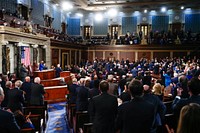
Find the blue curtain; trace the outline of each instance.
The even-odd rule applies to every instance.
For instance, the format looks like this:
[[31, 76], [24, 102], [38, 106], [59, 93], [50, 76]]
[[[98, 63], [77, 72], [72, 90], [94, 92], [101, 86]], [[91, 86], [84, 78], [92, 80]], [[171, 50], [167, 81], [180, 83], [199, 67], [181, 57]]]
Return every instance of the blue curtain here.
[[169, 16], [152, 16], [152, 30], [155, 31], [160, 31], [158, 32], [162, 31], [166, 31], [167, 33], [168, 29], [169, 21]]
[[61, 12], [57, 11], [59, 10], [54, 9], [53, 13], [53, 17], [54, 19], [52, 25], [54, 29], [59, 30], [61, 29]]
[[135, 32], [136, 32], [137, 28], [137, 17], [122, 17], [122, 34], [126, 34], [128, 30], [130, 33]]
[[191, 32], [195, 33], [200, 32], [200, 14], [186, 14], [185, 17], [185, 31], [191, 30]]
[[67, 25], [68, 25], [67, 29], [67, 33], [70, 35], [80, 35], [80, 18], [68, 18], [67, 21]]
[[98, 20], [98, 22], [94, 20], [94, 24], [93, 27], [94, 25], [94, 30], [93, 34], [96, 35], [106, 35], [108, 32], [108, 20], [109, 19], [105, 18], [100, 22]]
[[44, 21], [43, 17], [44, 13], [44, 5], [41, 1], [37, 0], [31, 0], [31, 5], [33, 9], [31, 15], [32, 15], [32, 19], [33, 23], [41, 25], [44, 25]]
[[17, 4], [16, 6], [17, 0], [0, 0], [0, 9], [4, 8], [5, 9], [7, 13], [11, 13], [11, 14], [15, 13], [17, 9]]

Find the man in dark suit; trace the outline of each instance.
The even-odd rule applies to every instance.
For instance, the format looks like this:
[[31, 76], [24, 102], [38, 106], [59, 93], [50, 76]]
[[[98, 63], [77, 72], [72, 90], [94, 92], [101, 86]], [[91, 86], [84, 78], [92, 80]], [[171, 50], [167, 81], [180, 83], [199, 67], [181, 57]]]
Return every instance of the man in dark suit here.
[[39, 105], [44, 105], [44, 96], [43, 96], [45, 93], [44, 86], [40, 84], [40, 78], [38, 77], [37, 76], [34, 80], [34, 82], [31, 86], [31, 92], [30, 105], [37, 105], [41, 106]]
[[130, 91], [133, 98], [130, 102], [125, 103], [120, 106], [116, 120], [116, 130], [120, 130], [121, 133], [150, 133], [154, 118], [154, 105], [148, 102], [143, 99], [143, 85], [139, 80], [135, 79], [133, 79], [130, 83], [128, 87], [129, 91]]
[[76, 102], [76, 110], [79, 111], [86, 111], [88, 108], [88, 104], [89, 92], [89, 88], [85, 86], [86, 82], [89, 82], [83, 78], [81, 78], [79, 84], [80, 82], [80, 86], [76, 88], [77, 95]]
[[80, 86], [77, 85], [77, 79], [75, 78], [72, 79], [72, 83], [73, 84], [69, 85], [69, 103], [76, 103], [76, 96], [77, 98], [76, 88]]
[[172, 104], [175, 116], [175, 117], [178, 123], [179, 113], [180, 115], [180, 110], [181, 110], [183, 106], [188, 105], [190, 103], [196, 103], [200, 105], [200, 80], [197, 78], [193, 78], [189, 81], [188, 85], [190, 97], [189, 98], [185, 98], [181, 99], [180, 94], [181, 96], [181, 90], [177, 89], [177, 95], [173, 102], [173, 104]]
[[60, 72], [61, 74], [62, 70], [59, 63], [58, 65], [57, 63], [57, 67], [55, 68], [56, 74], [56, 78], [60, 77]]
[[30, 103], [31, 91], [31, 87], [32, 83], [30, 81], [30, 77], [28, 76], [25, 77], [25, 83], [24, 81], [21, 87], [21, 90], [25, 92], [25, 100], [27, 103], [28, 105]]
[[99, 95], [100, 94], [99, 85], [99, 80], [97, 79], [95, 80], [94, 81], [94, 87], [93, 88], [89, 90], [89, 97], [92, 98], [95, 96]]
[[114, 123], [117, 112], [118, 103], [117, 102], [117, 98], [114, 96], [107, 93], [107, 92], [109, 89], [109, 85], [107, 81], [104, 80], [100, 82], [100, 89], [102, 93], [100, 95], [93, 97], [94, 98], [90, 100], [89, 109], [88, 109], [89, 111], [91, 122], [93, 122], [93, 133], [114, 133]]
[[20, 76], [23, 83], [25, 80], [26, 75], [27, 77], [28, 71], [23, 63], [22, 62], [20, 69]]
[[[0, 108], [0, 132], [3, 133], [20, 133], [20, 129], [16, 122], [15, 118], [13, 114], [7, 111], [3, 110]], [[0, 86], [0, 106], [1, 104], [4, 99], [4, 93], [2, 88]]]
[[22, 86], [22, 81], [18, 80], [15, 82], [15, 86], [12, 90], [12, 87], [9, 91], [8, 89], [8, 104], [7, 108], [8, 108], [13, 112], [17, 111], [15, 110], [21, 110], [22, 112], [22, 109], [24, 101], [24, 95], [22, 90], [20, 90], [21, 84]]

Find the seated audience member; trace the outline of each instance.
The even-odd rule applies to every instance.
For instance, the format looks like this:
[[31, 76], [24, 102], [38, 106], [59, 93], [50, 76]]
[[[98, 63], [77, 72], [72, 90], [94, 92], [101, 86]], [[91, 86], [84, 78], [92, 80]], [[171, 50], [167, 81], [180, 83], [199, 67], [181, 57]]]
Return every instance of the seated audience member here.
[[19, 110], [18, 110], [14, 112], [14, 115], [18, 125], [19, 125], [21, 129], [27, 128], [31, 128], [34, 129], [34, 126], [29, 118], [29, 116], [24, 116], [24, 114]]
[[[0, 108], [0, 132], [3, 133], [20, 133], [20, 128], [17, 124], [14, 116], [11, 112], [4, 110]], [[4, 93], [2, 88], [0, 86], [0, 106], [1, 104], [4, 99]]]
[[34, 82], [31, 86], [31, 94], [30, 101], [30, 105], [37, 105], [41, 106], [39, 105], [44, 105], [44, 95], [45, 93], [44, 86], [40, 84], [40, 80], [41, 81], [39, 77], [36, 77], [34, 80]]
[[15, 87], [10, 89], [8, 92], [8, 104], [7, 108], [11, 110], [13, 112], [17, 111], [15, 110], [21, 110], [22, 112], [22, 108], [24, 103], [24, 95], [22, 90], [20, 90], [21, 84], [22, 86], [22, 81], [18, 80], [15, 82]]
[[31, 91], [31, 87], [32, 83], [29, 81], [31, 80], [29, 76], [26, 76], [25, 78], [25, 82], [22, 83], [21, 90], [24, 91], [25, 95], [25, 100], [28, 105], [30, 103]]
[[181, 109], [180, 116], [178, 124], [177, 133], [199, 133], [200, 131], [199, 122], [200, 124], [200, 105], [195, 103], [191, 103], [188, 105], [186, 105]]
[[133, 79], [129, 84], [128, 89], [130, 92], [133, 98], [130, 102], [125, 103], [121, 105], [121, 108], [119, 108], [118, 113], [116, 120], [116, 129], [117, 131], [120, 130], [120, 133], [150, 133], [151, 129], [154, 119], [154, 112], [155, 108], [154, 105], [143, 99], [143, 85], [140, 80]]
[[59, 77], [60, 77], [60, 72], [62, 72], [62, 70], [59, 63], [58, 65], [57, 63], [57, 67], [55, 68], [56, 74], [56, 78]]
[[188, 82], [188, 86], [190, 97], [188, 98], [182, 98], [180, 97], [181, 93], [181, 91], [177, 90], [177, 95], [175, 99], [174, 100], [172, 105], [173, 105], [174, 114], [177, 121], [178, 121], [179, 116], [180, 112], [180, 111], [182, 108], [182, 107], [191, 103], [195, 103], [200, 104], [200, 80], [197, 78], [193, 78]]
[[111, 95], [108, 93], [109, 87], [109, 85], [107, 81], [103, 80], [104, 81], [101, 81], [99, 86], [101, 91], [101, 94], [94, 97], [90, 100], [89, 108], [88, 109], [90, 117], [91, 122], [93, 122], [93, 129], [92, 129], [94, 133], [113, 133], [115, 132], [114, 127], [115, 118], [117, 114], [117, 108], [118, 106], [117, 99], [115, 96]]

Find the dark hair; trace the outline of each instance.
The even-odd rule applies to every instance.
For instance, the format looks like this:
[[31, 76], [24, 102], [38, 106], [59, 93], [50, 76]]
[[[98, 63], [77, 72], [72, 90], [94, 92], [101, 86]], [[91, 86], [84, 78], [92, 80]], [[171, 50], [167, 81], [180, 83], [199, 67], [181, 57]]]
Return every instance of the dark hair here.
[[198, 95], [200, 92], [200, 80], [197, 78], [193, 78], [188, 82], [188, 86], [190, 93], [191, 91], [193, 95]]
[[178, 124], [177, 133], [199, 133], [200, 131], [199, 122], [200, 124], [200, 105], [199, 105], [195, 103], [191, 103], [188, 105], [186, 105], [181, 109], [180, 116]]
[[142, 82], [136, 79], [133, 79], [128, 86], [129, 90], [130, 90], [131, 94], [133, 97], [137, 96], [141, 96], [143, 93], [143, 86]]
[[131, 99], [131, 95], [127, 92], [122, 92], [122, 93], [119, 97], [122, 101], [123, 102], [130, 101]]
[[109, 88], [109, 85], [107, 81], [105, 80], [103, 80], [101, 81], [99, 87], [100, 85], [100, 89], [102, 92], [106, 92]]
[[94, 80], [94, 88], [98, 88], [99, 86], [99, 80]]

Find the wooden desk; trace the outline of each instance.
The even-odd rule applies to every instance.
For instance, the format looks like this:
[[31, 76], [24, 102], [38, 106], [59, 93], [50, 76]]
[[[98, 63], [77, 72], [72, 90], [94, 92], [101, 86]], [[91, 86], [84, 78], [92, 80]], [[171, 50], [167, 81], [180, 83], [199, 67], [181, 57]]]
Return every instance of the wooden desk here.
[[35, 71], [34, 73], [34, 77], [40, 77], [41, 80], [51, 79], [55, 78], [55, 70], [51, 69], [47, 70], [39, 71]]
[[65, 97], [68, 93], [69, 95], [69, 92], [67, 86], [68, 85], [63, 85], [65, 86], [56, 86], [48, 87], [44, 87], [45, 91], [46, 92], [44, 96], [45, 98], [45, 100], [54, 102], [59, 101], [66, 101], [66, 97]]
[[48, 87], [53, 86], [51, 87], [55, 86], [59, 86], [60, 85], [60, 81], [61, 79], [60, 78], [57, 78], [53, 79], [41, 80], [41, 85], [42, 83], [44, 87]]
[[60, 72], [60, 77], [65, 77], [70, 76], [70, 71], [64, 71]]

